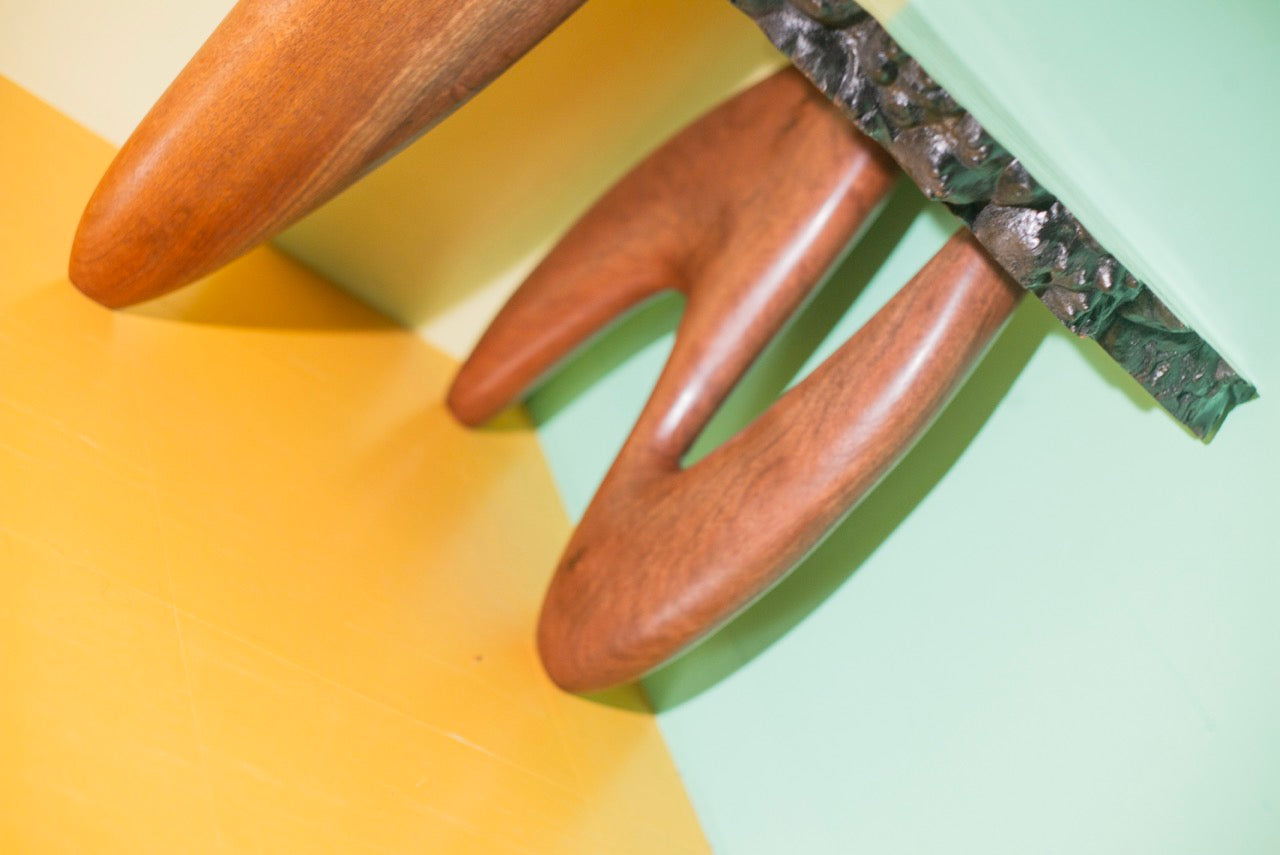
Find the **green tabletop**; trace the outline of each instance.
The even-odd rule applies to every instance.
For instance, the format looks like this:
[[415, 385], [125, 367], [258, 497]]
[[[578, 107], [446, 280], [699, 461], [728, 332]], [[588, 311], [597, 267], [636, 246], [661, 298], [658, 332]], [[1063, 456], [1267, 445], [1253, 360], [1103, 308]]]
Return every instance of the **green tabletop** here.
[[[1236, 410], [1210, 446], [1193, 439], [1092, 343], [1074, 338], [1034, 299], [1025, 302], [969, 384], [910, 456], [790, 578], [724, 631], [646, 681], [674, 756], [717, 853], [1259, 853], [1280, 851], [1280, 519], [1280, 404], [1280, 296], [1273, 280], [1272, 200], [1280, 195], [1272, 151], [1280, 137], [1280, 3], [1233, 0], [1211, 6], [1149, 1], [919, 0], [888, 21], [889, 29], [1116, 252], [1256, 383], [1263, 397]], [[643, 310], [559, 374], [533, 400], [543, 443], [569, 507], [579, 514], [636, 414], [665, 355], [679, 303], [670, 299]], [[759, 367], [711, 432], [721, 439], [843, 339], [922, 264], [956, 223], [904, 185], [825, 291]]]

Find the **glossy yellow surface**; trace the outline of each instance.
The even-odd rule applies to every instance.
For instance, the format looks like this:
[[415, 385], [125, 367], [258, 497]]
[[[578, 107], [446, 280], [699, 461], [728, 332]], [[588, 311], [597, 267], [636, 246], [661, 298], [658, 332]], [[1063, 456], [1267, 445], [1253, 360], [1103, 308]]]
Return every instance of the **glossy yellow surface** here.
[[0, 438], [0, 852], [672, 853], [707, 849], [654, 722], [636, 689], [588, 700], [558, 693], [542, 675], [530, 641], [537, 603], [568, 526], [533, 435], [519, 415], [483, 433], [456, 427], [440, 404], [453, 361], [272, 250], [258, 251], [209, 281], [134, 312], [110, 314], [76, 295], [64, 278], [66, 252], [80, 208], [111, 154], [109, 147], [10, 83], [0, 84]]

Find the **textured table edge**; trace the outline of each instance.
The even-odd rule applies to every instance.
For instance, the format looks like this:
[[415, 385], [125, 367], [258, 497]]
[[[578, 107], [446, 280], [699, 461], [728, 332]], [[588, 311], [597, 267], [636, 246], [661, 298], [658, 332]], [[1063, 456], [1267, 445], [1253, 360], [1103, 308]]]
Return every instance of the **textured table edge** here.
[[1072, 333], [1093, 339], [1167, 411], [1201, 439], [1210, 440], [1234, 407], [1258, 396], [1256, 387], [1238, 374], [1200, 334], [1177, 318], [1161, 299], [1093, 238], [1076, 217], [898, 44], [871, 15], [850, 0], [730, 0], [751, 17], [773, 43], [866, 134], [883, 146], [927, 196], [954, 212], [1012, 278], [1037, 296]]

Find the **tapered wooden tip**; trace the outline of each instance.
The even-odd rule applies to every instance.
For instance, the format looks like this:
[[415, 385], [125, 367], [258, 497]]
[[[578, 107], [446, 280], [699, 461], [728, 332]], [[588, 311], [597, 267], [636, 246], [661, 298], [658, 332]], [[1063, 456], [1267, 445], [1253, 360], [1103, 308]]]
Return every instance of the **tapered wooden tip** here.
[[670, 637], [670, 628], [661, 617], [662, 609], [636, 592], [621, 594], [630, 602], [615, 602], [608, 591], [595, 590], [591, 597], [581, 597], [581, 590], [569, 580], [578, 573], [617, 578], [608, 556], [602, 554], [599, 560], [584, 558], [571, 547], [561, 564], [543, 605], [537, 631], [538, 652], [546, 673], [557, 686], [569, 692], [588, 693], [605, 690], [640, 678], [677, 654], [683, 645]]
[[606, 678], [601, 675], [613, 675], [610, 657], [593, 655], [593, 649], [584, 638], [579, 638], [572, 625], [555, 619], [556, 613], [554, 609], [549, 615], [545, 610], [539, 624], [537, 638], [539, 655], [546, 673], [557, 686], [568, 692], [587, 693], [605, 689], [634, 675], [619, 674], [617, 679]]
[[343, 189], [482, 88], [575, 9], [583, 0], [393, 0], [367, 5], [319, 0], [240, 0], [145, 118], [116, 158], [87, 207], [72, 249], [69, 277], [82, 292], [106, 306], [120, 307], [154, 297], [208, 274], [274, 235]]
[[[650, 669], [642, 666], [637, 669], [618, 668], [616, 662], [609, 657], [595, 654], [593, 648], [580, 643], [569, 637], [563, 637], [549, 630], [546, 634], [539, 632], [539, 654], [545, 671], [556, 686], [568, 692], [586, 694], [606, 690], [635, 680]], [[566, 651], [573, 651], [573, 655], [566, 655]]]
[[468, 361], [464, 363], [447, 393], [446, 405], [459, 422], [470, 427], [478, 427], [497, 415], [514, 402], [525, 381], [523, 376], [513, 380], [509, 377], [516, 359], [502, 360], [507, 351], [503, 346], [506, 342], [494, 342], [491, 335], [488, 340], [482, 341]]
[[70, 280], [81, 292], [91, 299], [109, 308], [118, 308], [128, 305], [129, 301], [119, 296], [120, 289], [119, 274], [112, 271], [117, 266], [109, 260], [106, 264], [95, 258], [89, 247], [100, 243], [106, 230], [101, 223], [91, 222], [86, 230], [83, 226], [78, 230], [73, 246], [68, 272]]
[[[139, 188], [145, 181], [145, 171], [127, 159], [117, 159], [105, 175], [83, 214], [73, 242], [68, 273], [72, 283], [86, 296], [107, 307], [120, 308], [157, 296], [185, 284], [221, 262], [192, 251], [179, 232], [179, 218], [156, 219], [156, 210]], [[173, 199], [165, 203], [176, 211], [185, 208], [184, 200]]]

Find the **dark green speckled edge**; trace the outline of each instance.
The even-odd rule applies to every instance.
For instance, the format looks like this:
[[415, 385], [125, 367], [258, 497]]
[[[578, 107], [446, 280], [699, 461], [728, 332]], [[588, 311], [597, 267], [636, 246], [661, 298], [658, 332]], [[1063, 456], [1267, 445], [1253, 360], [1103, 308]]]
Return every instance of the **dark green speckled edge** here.
[[1159, 404], [1201, 439], [1210, 440], [1234, 406], [1257, 397], [1256, 387], [1238, 375], [1203, 338], [1177, 318], [1160, 299], [1099, 244], [1058, 199], [1028, 174], [1024, 167], [910, 57], [871, 16], [849, 0], [732, 0], [862, 131], [885, 147], [928, 197], [946, 204], [969, 228], [1010, 276], [1036, 295], [1073, 333], [1093, 339], [1149, 392]]

